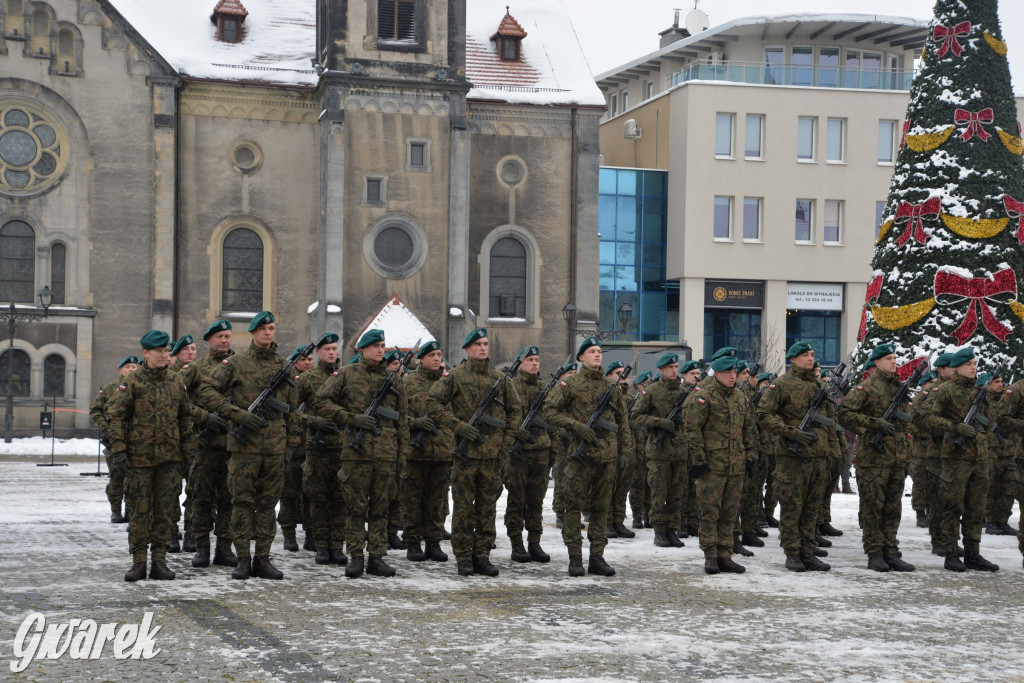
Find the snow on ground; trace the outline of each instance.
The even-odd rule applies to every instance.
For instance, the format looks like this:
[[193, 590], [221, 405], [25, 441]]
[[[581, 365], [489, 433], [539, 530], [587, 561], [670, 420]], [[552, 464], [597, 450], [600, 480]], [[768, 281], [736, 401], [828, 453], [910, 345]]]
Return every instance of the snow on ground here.
[[52, 452], [58, 456], [96, 456], [100, 448], [99, 441], [95, 439], [81, 438], [63, 439], [59, 438], [53, 439], [37, 436], [33, 437], [13, 439], [11, 444], [0, 442], [0, 458], [22, 458], [43, 455], [49, 456]]

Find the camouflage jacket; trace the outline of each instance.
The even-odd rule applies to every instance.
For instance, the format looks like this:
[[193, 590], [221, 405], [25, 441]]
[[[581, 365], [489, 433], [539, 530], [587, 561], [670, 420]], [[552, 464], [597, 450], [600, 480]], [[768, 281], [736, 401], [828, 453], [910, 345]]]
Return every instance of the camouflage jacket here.
[[[513, 385], [522, 404], [523, 420], [538, 393], [546, 386], [539, 375], [531, 375], [520, 371], [513, 381]], [[531, 429], [536, 439], [535, 443], [523, 442], [522, 451], [535, 451], [550, 448], [552, 436], [547, 430], [540, 428], [535, 423]], [[558, 431], [552, 427], [556, 435]], [[542, 415], [537, 416], [543, 421]]]
[[109, 419], [108, 412], [110, 408], [109, 404], [121, 382], [120, 378], [102, 387], [90, 405], [89, 415], [92, 420], [98, 427], [102, 438], [106, 438], [107, 433], [109, 426]]
[[1024, 379], [1007, 387], [999, 406], [997, 422], [1001, 430], [1015, 442], [1015, 457], [1019, 459], [1024, 458], [1024, 450], [1021, 446], [1021, 441], [1024, 436]]
[[[199, 391], [199, 401], [204, 408], [237, 421], [259, 395], [273, 375], [286, 364], [277, 355], [277, 343], [272, 343], [270, 347], [265, 349], [252, 344], [246, 352], [223, 358], [220, 371], [208, 375], [204, 374]], [[283, 414], [271, 410], [265, 427], [247, 432], [245, 444], [231, 433], [227, 434], [227, 449], [232, 452], [261, 453], [269, 454], [282, 453], [298, 445], [298, 437], [292, 426], [297, 402], [294, 388], [287, 383], [282, 383], [275, 392], [274, 397], [290, 406], [291, 410]]]
[[198, 405], [197, 398], [198, 390], [201, 383], [201, 378], [196, 365], [196, 361], [187, 364], [180, 361], [176, 360], [170, 369], [174, 372], [178, 374], [180, 380], [185, 387], [189, 395], [191, 407], [193, 424], [194, 428], [200, 429], [202, 423], [205, 419], [208, 412]]
[[[411, 428], [411, 422], [416, 418], [426, 416], [428, 394], [433, 385], [444, 375], [443, 371], [439, 370], [431, 371], [421, 367], [407, 375], [404, 379], [409, 405], [410, 438], [414, 440], [417, 435]], [[413, 447], [409, 452], [409, 459], [420, 461], [450, 461], [452, 456], [452, 429], [434, 423], [439, 433], [435, 436], [429, 431], [423, 437], [423, 451]]]
[[[931, 393], [930, 399], [915, 417], [915, 424], [919, 424], [926, 433], [939, 443], [939, 456], [944, 459], [965, 460], [976, 460], [989, 458], [989, 432], [980, 428], [976, 438], [963, 438], [963, 448], [958, 448], [954, 442], [958, 436], [955, 430], [956, 424], [963, 421], [979, 389], [975, 384], [975, 380], [956, 373], [952, 379], [944, 383]], [[990, 404], [985, 403], [979, 412], [985, 417], [992, 420], [995, 416], [995, 412]]]
[[[878, 369], [861, 384], [857, 385], [844, 399], [838, 409], [839, 420], [848, 429], [857, 433], [856, 458], [858, 467], [889, 467], [905, 464], [910, 454], [910, 443], [908, 439], [908, 423], [897, 418], [892, 421], [898, 432], [892, 437], [883, 436], [881, 449], [876, 449], [870, 441], [879, 433], [874, 428], [890, 405], [901, 383], [897, 375]], [[909, 398], [897, 408], [905, 414], [910, 414], [911, 408]]]
[[[586, 424], [594, 410], [599, 399], [610, 384], [601, 368], [591, 369], [583, 366], [576, 375], [558, 383], [547, 399], [543, 412], [543, 419], [551, 425], [565, 429], [572, 437], [566, 453], [571, 456], [576, 448], [576, 429], [581, 423]], [[587, 447], [582, 455], [586, 459], [599, 462], [616, 462], [620, 453], [632, 460], [634, 456], [634, 444], [625, 405], [617, 400], [613, 400], [600, 417], [618, 428], [614, 435], [606, 434], [598, 442]]]
[[176, 374], [168, 368], [153, 369], [144, 364], [126, 377], [116, 390], [116, 395], [110, 400], [108, 432], [111, 453], [128, 452], [130, 466], [147, 467], [181, 461], [195, 453], [195, 444], [192, 434], [191, 410], [187, 392]]
[[727, 387], [715, 379], [713, 384], [695, 387], [691, 395], [684, 404], [684, 417], [685, 433], [689, 443], [691, 464], [695, 466], [707, 465], [713, 473], [736, 475], [742, 474], [748, 461], [752, 463], [757, 462], [758, 437], [748, 402], [742, 391]]
[[313, 402], [313, 413], [334, 422], [340, 429], [341, 460], [369, 460], [404, 463], [409, 452], [408, 400], [402, 377], [396, 377], [391, 392], [383, 399], [381, 407], [392, 414], [398, 414], [396, 419], [378, 414], [379, 434], [375, 435], [370, 431], [365, 432], [362, 452], [350, 446], [358, 431], [351, 428], [353, 418], [367, 410], [381, 382], [388, 375], [384, 363], [369, 363], [360, 358], [358, 362], [341, 367], [323, 382]]
[[[201, 402], [200, 390], [203, 384], [222, 372], [228, 363], [227, 358], [235, 354], [232, 349], [225, 352], [212, 352], [192, 362], [189, 366], [195, 370], [197, 376], [194, 385], [187, 386], [193, 402], [193, 418], [195, 430], [199, 432], [203, 430], [201, 422], [209, 412]], [[225, 449], [227, 445], [227, 434], [214, 430], [208, 437], [210, 448], [217, 449]]]
[[[471, 418], [485, 392], [503, 374], [491, 368], [489, 360], [479, 361], [470, 359], [463, 365], [458, 366], [440, 379], [430, 388], [426, 401], [427, 415], [441, 427], [454, 431]], [[489, 412], [490, 417], [503, 422], [502, 428], [481, 426], [480, 431], [483, 436], [483, 442], [469, 443], [467, 449], [468, 458], [496, 460], [511, 447], [522, 418], [521, 402], [513, 385], [507, 381], [502, 384], [498, 399], [504, 404], [504, 408], [496, 401], [491, 404]], [[453, 435], [453, 445], [459, 441], [459, 436]]]
[[[300, 408], [296, 413], [295, 428], [300, 437], [300, 447], [304, 447], [307, 443], [308, 438], [313, 435], [313, 431], [309, 423], [311, 418], [315, 415], [314, 408], [316, 397], [323, 384], [341, 367], [339, 359], [332, 364], [328, 364], [318, 360], [316, 366], [296, 377], [296, 399]], [[323, 433], [321, 449], [337, 449], [341, 447], [340, 441], [344, 436], [344, 431], [340, 429], [338, 434]]]
[[639, 463], [641, 459], [646, 457], [646, 443], [648, 436], [648, 430], [641, 427], [632, 419], [632, 410], [642, 397], [643, 391], [637, 390], [626, 397], [626, 408], [633, 439], [634, 443], [634, 459]]
[[[633, 423], [647, 431], [646, 452], [648, 458], [656, 460], [687, 461], [688, 457], [688, 444], [682, 424], [682, 411], [678, 415], [675, 434], [669, 433], [657, 426], [662, 419], [666, 419], [680, 398], [684, 395], [686, 388], [678, 380], [657, 382], [647, 390], [643, 391], [634, 405], [630, 415]], [[661, 434], [661, 445], [654, 445]]]
[[914, 422], [912, 426], [914, 437], [924, 441], [922, 448], [923, 458], [940, 458], [941, 438], [935, 438], [922, 424], [919, 420], [919, 416], [927, 409], [933, 399], [938, 388], [947, 381], [940, 377], [931, 390], [922, 393], [915, 399], [912, 414]]
[[[781, 455], [792, 454], [788, 446], [805, 415], [820, 385], [812, 370], [802, 370], [792, 367], [787, 373], [779, 377], [766, 389], [756, 409], [758, 424], [761, 430], [776, 435], [779, 439], [777, 453]], [[815, 422], [811, 431], [818, 439], [802, 448], [804, 456], [811, 458], [832, 456], [839, 448], [835, 427]], [[824, 401], [818, 415], [823, 418], [835, 421], [835, 410], [831, 401]]]
[[[1015, 457], [1019, 443], [1019, 436], [1000, 430], [1005, 439], [1001, 444], [993, 433], [990, 437], [991, 456], [995, 458], [1006, 459]], [[990, 410], [996, 417], [997, 423], [1003, 408], [1003, 403], [1009, 400], [1007, 390], [1002, 392], [988, 392], [988, 399]], [[1013, 396], [1014, 392], [1010, 391], [1009, 396]], [[988, 429], [992, 429], [991, 425]]]
[[[912, 457], [917, 458], [927, 458], [931, 440], [929, 433], [928, 435], [919, 424], [912, 424], [910, 427]], [[920, 410], [921, 406], [930, 395], [932, 391], [923, 389], [914, 396], [910, 406], [910, 415], [916, 422], [916, 417]]]

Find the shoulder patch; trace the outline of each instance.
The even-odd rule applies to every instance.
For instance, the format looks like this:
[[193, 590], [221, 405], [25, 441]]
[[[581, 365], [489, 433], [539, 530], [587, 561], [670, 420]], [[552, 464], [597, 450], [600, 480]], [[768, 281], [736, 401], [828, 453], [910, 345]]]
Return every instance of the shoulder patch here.
[[1007, 394], [1012, 394], [1013, 392], [1013, 390], [1011, 389], [1006, 389], [1005, 392]]
[[[642, 390], [641, 393], [641, 395], [646, 395], [646, 391]], [[564, 384], [563, 385], [564, 387]]]
[[222, 365], [227, 365], [228, 363], [228, 359], [226, 358], [221, 361]]
[[332, 376], [339, 376], [339, 372], [338, 371], [334, 371], [333, 373], [332, 371]]
[[707, 402], [702, 398], [697, 398], [697, 402], [700, 404], [704, 404]]
[[181, 369], [184, 370], [189, 368], [189, 364], [184, 364]]
[[125, 384], [122, 384], [117, 388], [121, 391], [126, 391], [126, 387], [127, 388]]
[[99, 390], [99, 394], [102, 394], [103, 393], [103, 389], [102, 388]]
[[562, 381], [559, 381], [559, 385], [563, 387], [565, 387], [567, 386], [566, 382]]
[[859, 391], [862, 391], [863, 389], [864, 388], [860, 385], [859, 385], [855, 388]]
[[699, 386], [695, 386], [693, 390], [693, 391], [697, 392], [701, 391], [701, 387]]
[[927, 396], [929, 393], [929, 391], [927, 390], [923, 390], [922, 393], [923, 396]]
[[768, 388], [771, 389], [775, 389], [776, 387], [776, 385], [774, 384], [769, 384]]
[[295, 379], [298, 380], [300, 377], [300, 375], [295, 375]]
[[451, 374], [450, 373], [446, 371], [447, 372], [443, 372], [442, 377], [447, 377]]

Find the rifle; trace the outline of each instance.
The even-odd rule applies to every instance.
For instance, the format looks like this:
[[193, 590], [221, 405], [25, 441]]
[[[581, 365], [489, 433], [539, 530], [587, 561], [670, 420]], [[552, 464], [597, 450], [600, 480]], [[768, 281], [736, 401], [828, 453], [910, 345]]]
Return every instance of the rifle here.
[[752, 404], [755, 408], [761, 399], [766, 390], [785, 369], [785, 363], [783, 363], [777, 371], [769, 376], [765, 384], [757, 390], [752, 398]]
[[[618, 389], [618, 382], [613, 382], [599, 398], [591, 415], [586, 424], [596, 432], [598, 429], [611, 433], [617, 432], [617, 425], [604, 420], [601, 416], [610, 404]], [[588, 444], [581, 440], [574, 452], [570, 456], [579, 463], [583, 464], [582, 456]], [[626, 365], [619, 379], [622, 380], [627, 378], [632, 369], [632, 365]], [[599, 439], [592, 442], [596, 445], [601, 444]]]
[[[476, 443], [483, 443], [485, 434], [490, 434], [490, 428], [504, 428], [504, 421], [493, 417], [488, 414], [492, 403], [504, 404], [497, 398], [503, 383], [517, 372], [522, 362], [522, 358], [518, 357], [500, 378], [495, 381], [485, 392], [473, 414], [467, 422], [471, 426], [478, 429], [481, 433]], [[459, 457], [462, 462], [468, 461], [468, 440], [460, 436], [453, 449], [453, 454]]]
[[[695, 383], [683, 391], [666, 418], [676, 424], [681, 424], [679, 418], [684, 402], [692, 392], [694, 387], [701, 381], [707, 377], [707, 370], [703, 368]], [[653, 439], [653, 445], [658, 448], [668, 432], [660, 429]]]
[[840, 393], [844, 397], [851, 391], [852, 387], [850, 380], [853, 373], [853, 367], [846, 369], [846, 372], [842, 373], [840, 380], [834, 390], [835, 392], [832, 396], [833, 400], [837, 400]]
[[[547, 396], [571, 362], [573, 357], [571, 353], [562, 365], [553, 373], [549, 382], [535, 397], [519, 428], [529, 430], [533, 436], [528, 443], [535, 444], [537, 434], [533, 431], [534, 427], [547, 431], [551, 426], [542, 420], [539, 416]], [[510, 454], [518, 459], [522, 457], [521, 453], [523, 446], [522, 441], [517, 437], [510, 450]]]
[[[818, 415], [819, 410], [829, 396], [836, 391], [846, 371], [846, 363], [842, 362], [830, 377], [828, 382], [821, 385], [811, 401], [808, 409], [798, 427], [799, 431], [810, 433], [815, 441], [817, 438], [813, 431], [814, 424], [824, 425], [830, 429], [835, 429], [835, 421]], [[792, 453], [800, 457], [806, 457], [801, 447], [798, 443], [790, 441], [787, 445], [787, 449]]]
[[[294, 386], [295, 384], [292, 378], [292, 370], [299, 359], [307, 357], [312, 353], [315, 347], [315, 341], [301, 348], [299, 354], [289, 361], [274, 374], [257, 397], [249, 407], [247, 411], [260, 417], [264, 427], [271, 410], [280, 413], [287, 413], [291, 410], [288, 404], [276, 399], [273, 395], [280, 386], [285, 383]], [[243, 425], [237, 424], [230, 434], [242, 443], [246, 445], [248, 431]]]
[[[988, 387], [995, 378], [1000, 376], [1004, 367], [1005, 363], [1000, 363], [984, 385], [981, 386], [969, 409], [967, 414], [964, 419], [963, 423], [975, 428], [979, 425], [983, 428], [988, 427], [992, 422], [980, 413], [980, 409], [987, 401]], [[960, 451], [964, 451], [965, 437], [961, 435], [953, 440], [954, 446]]]
[[[417, 430], [415, 436], [413, 436], [410, 442], [411, 446], [422, 452], [424, 449], [427, 430]], [[432, 426], [429, 431], [432, 436], [437, 436], [439, 432], [435, 422], [434, 424], [432, 420]]]
[[[892, 424], [897, 419], [907, 424], [912, 423], [912, 417], [899, 409], [901, 404], [907, 397], [911, 389], [916, 387], [921, 377], [930, 365], [934, 353], [930, 353], [927, 359], [917, 365], [911, 375], [901, 383], [881, 419]], [[877, 451], [881, 451], [884, 437], [881, 432], [876, 432], [871, 438], [870, 443]]]
[[347, 428], [347, 433], [351, 438], [347, 445], [365, 456], [364, 443], [366, 431], [371, 431], [374, 436], [380, 435], [379, 418], [383, 417], [393, 420], [397, 420], [401, 417], [398, 412], [392, 411], [383, 407], [383, 401], [389, 395], [399, 396], [401, 394], [393, 386], [395, 381], [402, 369], [412, 358], [421, 341], [418, 340], [402, 359], [398, 367], [388, 373], [380, 382], [368, 406], [362, 414], [375, 418], [375, 424], [371, 430]]

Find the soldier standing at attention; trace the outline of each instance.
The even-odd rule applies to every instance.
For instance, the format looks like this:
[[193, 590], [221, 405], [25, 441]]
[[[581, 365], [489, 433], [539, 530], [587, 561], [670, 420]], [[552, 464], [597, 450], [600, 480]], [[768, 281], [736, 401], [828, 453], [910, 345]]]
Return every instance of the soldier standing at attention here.
[[196, 446], [192, 437], [191, 410], [186, 390], [174, 372], [170, 371], [169, 336], [163, 331], [152, 330], [140, 339], [144, 360], [138, 371], [127, 376], [117, 389], [108, 426], [112, 457], [119, 467], [127, 468], [125, 484], [131, 516], [128, 541], [134, 564], [124, 577], [129, 583], [145, 578], [147, 550], [151, 553], [152, 562], [149, 577], [158, 580], [174, 580], [175, 574], [166, 566], [166, 554], [174, 523], [173, 515], [180, 495], [181, 467], [184, 456]]
[[[634, 425], [630, 423], [630, 437], [633, 442], [633, 446], [631, 456], [621, 451], [617, 460], [615, 485], [613, 492], [609, 517], [609, 524], [606, 534], [608, 538], [635, 538], [635, 533], [627, 528], [624, 524], [626, 513], [626, 500], [633, 482], [637, 449]], [[616, 380], [622, 393], [619, 399], [628, 417], [631, 402], [628, 380], [622, 380], [621, 376], [624, 369], [623, 363], [616, 361], [606, 367], [606, 376]]]
[[[880, 572], [894, 571], [903, 572], [914, 571], [914, 566], [899, 557], [897, 534], [901, 518], [903, 493], [911, 446], [906, 434], [906, 421], [890, 422], [883, 419], [901, 383], [896, 373], [897, 359], [894, 344], [880, 344], [873, 349], [870, 358], [875, 363], [876, 371], [847, 395], [838, 408], [840, 422], [858, 433], [856, 463], [864, 550], [869, 559], [867, 568]], [[898, 410], [909, 414], [909, 400], [899, 406]], [[877, 435], [881, 437], [881, 448], [876, 448], [872, 441]]]
[[[611, 577], [616, 571], [604, 560], [603, 553], [607, 543], [606, 531], [618, 456], [623, 453], [632, 458], [632, 439], [624, 406], [614, 399], [599, 416], [609, 428], [603, 429], [601, 439], [587, 423], [609, 385], [602, 370], [602, 350], [597, 337], [588, 337], [577, 348], [576, 359], [583, 364], [579, 374], [559, 383], [546, 403], [543, 416], [548, 423], [566, 430], [586, 446], [580, 460], [568, 457], [564, 471], [566, 490], [566, 513], [562, 534], [569, 553], [569, 576], [584, 576], [582, 560], [582, 538], [580, 527], [582, 514], [589, 509], [591, 519], [587, 529], [590, 551], [588, 572]], [[567, 453], [572, 454], [576, 448], [575, 441], [570, 443]]]
[[[452, 434], [451, 430], [438, 425], [426, 415], [427, 396], [432, 386], [445, 374], [442, 368], [442, 354], [439, 342], [432, 340], [423, 344], [417, 353], [419, 367], [404, 379], [409, 407], [408, 418], [412, 445], [406, 464], [403, 541], [407, 548], [407, 558], [412, 561], [447, 561], [448, 557], [439, 546], [444, 534], [444, 508], [447, 498], [451, 462]], [[420, 544], [425, 541], [425, 550]]]
[[654, 544], [659, 547], [683, 547], [684, 543], [676, 534], [676, 527], [683, 514], [683, 500], [687, 489], [688, 447], [681, 423], [681, 412], [676, 421], [667, 418], [686, 389], [679, 379], [679, 359], [677, 354], [668, 352], [661, 355], [656, 362], [663, 379], [644, 392], [634, 406], [631, 416], [633, 422], [649, 433], [646, 448], [648, 462], [648, 481], [651, 493], [651, 518], [654, 528]]
[[[924, 425], [918, 421], [918, 416], [923, 414], [934, 398], [936, 390], [954, 377], [955, 371], [948, 365], [954, 353], [948, 352], [939, 355], [933, 364], [938, 377], [927, 396], [920, 397], [915, 403], [914, 423], [920, 433], [929, 439], [925, 454], [925, 490], [926, 504], [929, 510], [928, 526], [932, 547], [932, 553], [944, 558], [946, 550], [939, 542], [943, 510], [940, 497], [941, 483], [941, 451], [942, 439], [931, 435]], [[961, 557], [963, 549], [958, 546], [956, 550]]]
[[[645, 529], [644, 519], [650, 517], [650, 493], [647, 481], [648, 465], [646, 454], [646, 431], [638, 425], [630, 418], [630, 425], [634, 441], [634, 472], [629, 493], [629, 504], [633, 519], [631, 525], [633, 529]], [[651, 371], [645, 371], [638, 375], [634, 381], [634, 389], [631, 401], [634, 407], [650, 383], [652, 375]], [[685, 531], [685, 523], [678, 528]]]
[[500, 571], [488, 559], [495, 540], [496, 503], [502, 489], [499, 455], [512, 447], [522, 418], [521, 404], [514, 387], [508, 382], [503, 383], [497, 400], [490, 407], [489, 416], [504, 426], [481, 429], [468, 424], [484, 394], [502, 375], [491, 367], [489, 356], [489, 342], [486, 328], [476, 328], [465, 337], [462, 347], [468, 357], [467, 361], [436, 382], [429, 391], [426, 403], [428, 417], [441, 427], [453, 430], [456, 439], [466, 439], [465, 457], [455, 457], [452, 472], [453, 522], [451, 543], [458, 564], [457, 571], [462, 576], [477, 574], [496, 577]]
[[[1000, 444], [993, 436], [991, 443], [992, 456], [990, 460], [990, 485], [988, 490], [985, 517], [985, 533], [992, 535], [1016, 535], [1017, 531], [1008, 522], [1011, 515], [1016, 492], [1017, 483], [1015, 453], [1019, 447], [1017, 439], [1007, 438]], [[994, 412], [998, 414], [1001, 408], [1001, 402], [1004, 396], [1004, 383], [1002, 377], [993, 377], [988, 387], [988, 400]]]
[[[243, 580], [250, 576], [278, 580], [284, 576], [270, 561], [270, 552], [276, 529], [275, 511], [283, 489], [284, 463], [288, 451], [298, 445], [293, 411], [282, 414], [273, 410], [266, 420], [242, 407], [251, 405], [272, 378], [285, 365], [277, 353], [275, 317], [268, 311], [262, 311], [253, 318], [248, 328], [253, 341], [245, 353], [231, 356], [213, 383], [204, 383], [200, 390], [201, 401], [212, 411], [224, 414], [248, 431], [246, 441], [241, 440], [235, 430], [228, 434], [228, 482], [232, 497], [230, 531], [239, 564], [232, 573], [232, 578]], [[297, 408], [294, 388], [284, 382], [275, 393], [275, 399]], [[255, 538], [255, 556], [250, 555], [252, 538]]]
[[828, 571], [832, 567], [815, 557], [817, 522], [825, 479], [825, 461], [838, 447], [834, 425], [835, 412], [831, 402], [825, 400], [818, 414], [822, 421], [814, 423], [809, 432], [798, 428], [820, 386], [814, 371], [815, 353], [811, 342], [798, 341], [788, 349], [787, 358], [791, 363], [790, 370], [769, 386], [756, 408], [759, 425], [762, 431], [777, 435], [780, 440], [775, 471], [775, 484], [781, 505], [780, 526], [780, 543], [786, 554], [786, 568], [792, 571]]
[[[193, 392], [198, 389], [199, 377], [193, 364], [197, 356], [196, 345], [191, 334], [185, 334], [172, 344], [170, 351], [172, 359], [171, 369], [177, 373], [189, 394], [190, 402], [193, 397]], [[175, 528], [172, 533], [170, 546], [168, 552], [177, 553], [182, 551], [195, 552], [196, 546], [190, 534], [192, 505], [192, 497], [190, 483], [190, 473], [193, 462], [193, 455], [190, 455], [183, 464], [182, 471], [186, 498], [184, 504], [185, 529], [184, 540], [179, 546], [180, 535], [176, 525], [181, 516], [180, 508], [175, 519]], [[205, 411], [193, 404], [191, 405], [193, 425], [200, 424]]]
[[[313, 403], [320, 386], [338, 367], [338, 335], [326, 332], [316, 344], [315, 355], [295, 358], [296, 400], [300, 408], [296, 416], [296, 430], [299, 435], [299, 443], [291, 452], [285, 463], [284, 481], [278, 519], [282, 531], [284, 550], [296, 553], [299, 548], [296, 536], [297, 523], [301, 520], [305, 537], [304, 548], [311, 545], [309, 541], [315, 536], [310, 497], [305, 485], [306, 474], [312, 467], [307, 468], [307, 438], [318, 433], [322, 438], [330, 434], [313, 427], [314, 421], [319, 428], [330, 425], [313, 414]], [[318, 550], [317, 564], [326, 564], [330, 562], [328, 545], [322, 555]], [[338, 552], [343, 549], [343, 530], [339, 529]], [[336, 467], [330, 474], [330, 482], [337, 488], [336, 471]], [[292, 353], [294, 357], [301, 353], [301, 348]]]
[[122, 516], [122, 502], [124, 498], [124, 483], [126, 471], [124, 467], [115, 467], [109, 449], [109, 416], [110, 402], [114, 397], [118, 387], [129, 374], [139, 367], [139, 359], [133, 355], [123, 359], [117, 366], [119, 379], [104, 386], [90, 405], [89, 415], [99, 429], [101, 442], [105, 445], [104, 453], [109, 473], [109, 480], [105, 490], [111, 510], [111, 522], [117, 524], [128, 522], [130, 517], [127, 508]]
[[[734, 553], [744, 546], [763, 547], [764, 543], [760, 537], [757, 519], [759, 510], [758, 489], [760, 482], [757, 475], [758, 471], [760, 432], [756, 427], [752, 399], [756, 391], [756, 376], [752, 375], [749, 364], [739, 360], [737, 367], [737, 376], [735, 388], [741, 392], [755, 424], [758, 446], [755, 450], [756, 457], [750, 472], [744, 474], [739, 513], [734, 530]], [[768, 532], [761, 532], [766, 536]], [[754, 383], [750, 381], [753, 377]]]
[[[345, 572], [347, 578], [358, 578], [364, 572], [364, 549], [371, 555], [365, 565], [366, 574], [391, 578], [397, 571], [384, 561], [387, 549], [388, 506], [396, 494], [397, 473], [407, 457], [409, 449], [408, 404], [403, 381], [397, 376], [391, 390], [383, 400], [375, 415], [365, 415], [380, 384], [386, 377], [384, 331], [370, 328], [355, 344], [360, 354], [357, 362], [341, 368], [323, 383], [314, 402], [316, 414], [345, 431], [339, 435], [342, 446], [337, 474], [346, 510], [345, 537], [350, 559]], [[362, 447], [356, 440], [361, 431], [363, 438]]]
[[[389, 504], [388, 509], [387, 539], [389, 548], [395, 550], [407, 550], [407, 546], [398, 534], [404, 528], [404, 513], [403, 509], [405, 492], [404, 487], [405, 463], [403, 462], [396, 473], [396, 494]], [[396, 348], [386, 352], [384, 359], [385, 368], [388, 373], [399, 368], [404, 354]], [[404, 378], [404, 367], [399, 374]]]
[[[566, 451], [570, 440], [568, 433], [560, 429], [558, 435], [552, 439], [552, 463], [553, 497], [552, 505], [556, 516], [556, 529], [562, 529], [564, 523], [565, 501], [564, 468], [567, 455]], [[578, 365], [575, 361], [567, 365], [564, 373], [559, 377], [559, 381], [566, 381], [578, 372]]]
[[[1019, 444], [1021, 436], [1024, 432], [1024, 380], [1012, 384], [1005, 390], [1003, 398], [1000, 402], [998, 414], [998, 425], [1001, 430], [1017, 443], [1016, 480], [1018, 486], [1016, 492], [1020, 510], [1024, 511], [1024, 499], [1021, 494], [1024, 490], [1024, 464], [1021, 460], [1021, 449]], [[1019, 550], [1024, 557], [1024, 520], [1019, 524], [1017, 535]]]
[[[979, 550], [989, 471], [989, 434], [963, 422], [978, 391], [983, 390], [976, 386], [977, 364], [973, 348], [965, 347], [954, 353], [949, 360], [949, 367], [953, 368], [954, 377], [933, 392], [932, 399], [916, 418], [919, 423], [934, 439], [941, 440], [940, 504], [942, 509], [939, 543], [946, 551], [944, 569], [961, 573], [967, 569], [996, 572], [999, 566], [981, 556]], [[995, 419], [995, 410], [983, 403], [979, 414], [989, 420]], [[957, 550], [962, 529], [964, 560], [960, 561]]]
[[[209, 353], [193, 363], [199, 380], [195, 387], [188, 387], [193, 400], [193, 415], [197, 414], [197, 407], [204, 412], [196, 425], [208, 433], [207, 444], [199, 444], [190, 474], [192, 503], [191, 534], [197, 549], [192, 561], [193, 567], [206, 567], [210, 565], [210, 533], [214, 531], [217, 538], [213, 561], [215, 565], [237, 567], [237, 558], [231, 548], [230, 523], [232, 512], [231, 496], [227, 479], [229, 456], [226, 433], [229, 424], [227, 420], [204, 405], [200, 390], [205, 383], [212, 382], [219, 393], [226, 388], [221, 384], [228, 359], [232, 354], [232, 326], [228, 320], [219, 320], [212, 323], [204, 333], [203, 339], [210, 347]], [[214, 524], [214, 509], [217, 513], [215, 529]]]
[[[920, 427], [915, 425], [911, 430], [912, 437], [910, 474], [912, 478], [912, 508], [916, 514], [916, 525], [921, 528], [928, 528], [929, 511], [926, 494], [926, 479], [925, 463], [926, 455], [930, 441], [929, 435], [923, 432]], [[937, 374], [932, 370], [922, 375], [918, 384], [920, 390], [915, 396], [911, 406], [911, 413], [912, 417], [916, 416], [920, 405], [934, 387], [936, 383]]]

